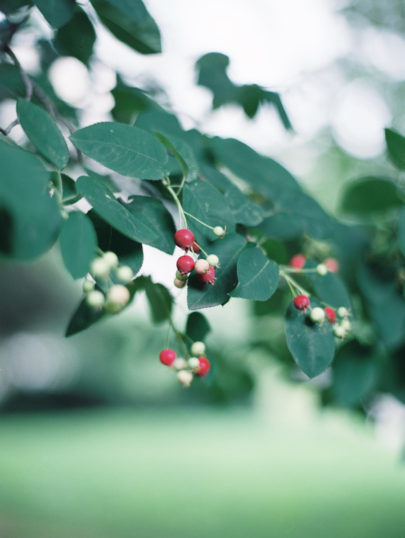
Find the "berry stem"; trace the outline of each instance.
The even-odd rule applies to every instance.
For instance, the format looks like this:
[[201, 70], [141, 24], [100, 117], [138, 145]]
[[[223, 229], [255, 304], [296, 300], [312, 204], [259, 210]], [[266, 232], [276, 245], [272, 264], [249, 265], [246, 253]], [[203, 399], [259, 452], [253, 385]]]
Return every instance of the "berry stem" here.
[[208, 256], [207, 252], [201, 247], [201, 245], [196, 242], [195, 243], [197, 246], [206, 257]]
[[214, 227], [207, 224], [191, 214], [185, 211], [184, 212], [185, 214], [191, 218], [198, 222], [202, 225], [212, 230], [214, 230]]
[[183, 220], [185, 229], [186, 228], [188, 228], [187, 224], [187, 220], [183, 209], [180, 201], [177, 195], [170, 184], [170, 179], [166, 177], [164, 182], [163, 180], [163, 184], [171, 195], [177, 206], [179, 212], [180, 220], [180, 227], [181, 225], [181, 219]]
[[284, 278], [288, 285], [294, 296], [296, 295], [297, 290], [299, 294], [303, 294], [308, 296], [310, 295], [308, 291], [306, 290], [295, 281], [292, 277], [287, 274], [285, 270], [281, 267], [280, 270], [280, 275]]

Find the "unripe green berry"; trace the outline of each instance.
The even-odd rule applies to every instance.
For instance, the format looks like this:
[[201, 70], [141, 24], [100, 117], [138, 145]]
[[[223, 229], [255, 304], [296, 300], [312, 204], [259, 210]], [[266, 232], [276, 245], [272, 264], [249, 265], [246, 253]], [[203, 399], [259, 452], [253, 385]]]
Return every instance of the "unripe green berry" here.
[[118, 267], [119, 261], [118, 257], [115, 253], [111, 251], [108, 251], [104, 253], [103, 258], [108, 264], [110, 268], [114, 268]]
[[319, 307], [316, 307], [311, 310], [310, 317], [311, 320], [316, 323], [321, 323], [324, 321], [325, 317], [325, 313], [323, 309]]
[[220, 226], [216, 226], [215, 228], [214, 226], [213, 233], [218, 237], [222, 237], [224, 236], [226, 232], [224, 228]]
[[186, 368], [187, 368], [188, 363], [187, 362], [184, 358], [180, 357], [177, 357], [173, 363], [172, 366], [175, 370], [182, 370]]
[[98, 257], [93, 260], [91, 264], [91, 269], [90, 271], [93, 276], [97, 279], [104, 280], [108, 279], [108, 278], [110, 274], [110, 266], [106, 260], [104, 258]]
[[328, 272], [328, 267], [324, 264], [320, 263], [322, 264], [318, 264], [316, 268], [317, 273], [321, 276], [325, 276]]
[[121, 266], [117, 268], [116, 273], [117, 278], [122, 282], [126, 284], [130, 282], [133, 277], [133, 273], [132, 269], [128, 266]]
[[342, 306], [337, 309], [337, 314], [339, 318], [344, 318], [349, 315], [348, 309]]
[[219, 259], [217, 255], [211, 254], [212, 255], [208, 255], [206, 259], [210, 266], [217, 267], [219, 264]]
[[82, 288], [84, 293], [86, 294], [94, 290], [95, 284], [93, 281], [86, 279], [85, 278]]
[[204, 355], [206, 347], [204, 343], [200, 341], [197, 341], [193, 343], [191, 347], [191, 352], [193, 356], [199, 357]]
[[185, 387], [189, 387], [193, 379], [193, 375], [190, 371], [186, 370], [180, 370], [177, 374], [177, 378], [180, 383]]
[[105, 303], [105, 299], [104, 295], [101, 291], [95, 290], [91, 291], [90, 291], [86, 297], [86, 302], [90, 308], [95, 309], [93, 310], [98, 310], [102, 309]]
[[122, 285], [118, 284], [113, 286], [112, 286], [107, 295], [106, 308], [109, 312], [113, 313], [117, 313], [125, 307], [128, 302], [130, 298], [130, 293], [127, 287]]
[[179, 271], [177, 269], [176, 273], [176, 277], [174, 277], [178, 280], [185, 281], [187, 281], [188, 277], [188, 274], [183, 274]]
[[174, 281], [174, 286], [179, 289], [181, 289], [185, 287], [187, 282], [185, 281], [187, 280], [181, 280], [177, 278], [175, 278]]
[[198, 358], [196, 357], [191, 357], [188, 361], [188, 365], [192, 370], [196, 370], [199, 369], [200, 365], [200, 362]]

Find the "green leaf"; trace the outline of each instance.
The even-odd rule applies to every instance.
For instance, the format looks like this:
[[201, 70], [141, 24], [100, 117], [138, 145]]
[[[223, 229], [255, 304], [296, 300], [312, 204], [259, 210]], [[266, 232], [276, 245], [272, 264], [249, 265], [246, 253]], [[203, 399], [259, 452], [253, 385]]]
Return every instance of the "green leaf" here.
[[105, 312], [103, 309], [99, 310], [96, 310], [88, 306], [88, 305], [85, 299], [83, 299], [73, 314], [69, 322], [68, 326], [66, 330], [65, 335], [67, 337], [71, 336], [88, 328], [95, 323], [104, 317], [105, 317]]
[[132, 124], [135, 116], [141, 112], [146, 110], [159, 108], [159, 106], [149, 97], [145, 91], [140, 88], [128, 86], [123, 82], [121, 78], [117, 75], [117, 83], [111, 92], [115, 101], [115, 105], [111, 112], [114, 119], [119, 122]]
[[66, 24], [70, 20], [73, 15], [75, 4], [75, 0], [33, 0], [35, 4], [41, 12], [50, 25], [54, 28], [58, 28]]
[[87, 14], [78, 6], [76, 6], [73, 16], [68, 23], [61, 27], [57, 32], [54, 39], [55, 46], [62, 55], [72, 56], [77, 58], [82, 62], [87, 65], [93, 52], [93, 48], [96, 38], [96, 34], [93, 26]]
[[18, 99], [17, 104], [17, 113], [21, 126], [32, 143], [40, 153], [60, 170], [66, 167], [69, 160], [69, 151], [62, 134], [54, 121], [48, 113], [38, 106], [28, 101], [22, 99]]
[[121, 265], [128, 265], [135, 274], [140, 270], [143, 262], [143, 253], [142, 244], [128, 238], [113, 228], [106, 222], [102, 219], [93, 210], [88, 213], [96, 231], [98, 244], [101, 250], [106, 251], [112, 251], [116, 253], [119, 259]]
[[90, 268], [90, 264], [96, 255], [97, 242], [94, 228], [91, 221], [84, 213], [78, 212], [71, 212], [67, 220], [63, 224], [60, 236], [60, 242], [62, 257], [66, 268], [74, 279], [84, 277], [88, 272]]
[[150, 277], [140, 276], [133, 282], [137, 290], [145, 290], [151, 313], [152, 319], [154, 323], [160, 323], [170, 318], [173, 304], [173, 298], [167, 288], [161, 284], [153, 282]]
[[238, 260], [237, 264], [238, 286], [230, 293], [231, 297], [236, 297], [258, 301], [265, 301], [271, 297], [277, 288], [279, 279], [279, 269], [277, 264], [273, 261], [267, 258], [259, 248], [246, 248], [241, 254]]
[[135, 50], [143, 54], [152, 54], [161, 52], [161, 42], [159, 29], [155, 21], [149, 14], [141, 0], [90, 0], [101, 21], [111, 32], [115, 37]]
[[199, 171], [197, 162], [192, 150], [188, 144], [183, 140], [173, 135], [159, 132], [155, 132], [157, 137], [168, 149], [172, 151], [182, 170], [183, 175], [189, 180], [197, 179]]
[[184, 132], [176, 116], [160, 108], [158, 109], [153, 109], [142, 112], [137, 116], [135, 123], [136, 127], [153, 132], [158, 131], [170, 134], [179, 137], [184, 135]]
[[[297, 364], [305, 374], [311, 378], [316, 377], [328, 368], [333, 360], [335, 348], [332, 326], [327, 320], [322, 324], [312, 323], [307, 312], [296, 309], [292, 303], [288, 308], [286, 322], [286, 336], [288, 348]], [[312, 305], [317, 306], [316, 301], [311, 301]]]
[[198, 73], [197, 84], [207, 87], [213, 94], [213, 108], [215, 109], [225, 104], [236, 100], [238, 89], [229, 78], [226, 72], [229, 65], [229, 57], [221, 53], [213, 53], [206, 54], [198, 59], [196, 66]]
[[187, 319], [186, 328], [186, 335], [193, 341], [204, 341], [211, 328], [207, 319], [204, 315], [199, 312], [193, 312], [188, 315]]
[[136, 196], [131, 198], [129, 204], [120, 203], [106, 186], [98, 181], [96, 177], [88, 176], [81, 176], [76, 183], [76, 187], [79, 193], [86, 198], [98, 215], [119, 232], [132, 240], [152, 246], [170, 254], [174, 251], [173, 237], [174, 231], [174, 226], [169, 213], [159, 201], [152, 198]]
[[[305, 275], [312, 284], [320, 300], [330, 306], [336, 308], [343, 306], [352, 311], [352, 306], [350, 296], [344, 283], [338, 275], [332, 272], [328, 272], [327, 274], [322, 276], [315, 272], [311, 273], [306, 273]], [[305, 265], [305, 269], [315, 269], [318, 264], [312, 260], [308, 260]]]
[[348, 184], [347, 188], [345, 189], [341, 203], [341, 211], [355, 215], [366, 215], [384, 212], [403, 203], [401, 199], [400, 192], [396, 185], [390, 179], [373, 177], [364, 177]]
[[11, 143], [0, 141], [0, 206], [6, 226], [1, 231], [2, 239], [0, 247], [2, 254], [22, 260], [32, 259], [40, 255], [50, 248], [57, 238], [62, 221], [58, 205], [55, 198], [51, 198], [49, 194], [49, 187], [50, 175], [37, 156], [18, 147]]
[[[235, 230], [235, 220], [227, 205], [224, 197], [217, 189], [206, 182], [201, 180], [196, 180], [185, 185], [183, 192], [183, 209], [190, 214], [209, 225], [213, 227], [217, 226], [221, 226], [231, 233]], [[212, 230], [189, 217], [187, 220], [189, 227], [195, 235], [197, 243], [203, 246], [204, 248], [217, 238]]]
[[393, 130], [389, 129], [385, 129], [385, 135], [388, 152], [391, 159], [395, 166], [401, 170], [405, 170], [405, 137]]
[[221, 265], [216, 270], [216, 280], [214, 285], [200, 283], [194, 274], [189, 278], [187, 301], [189, 310], [195, 310], [225, 304], [229, 299], [229, 294], [235, 287], [237, 283], [237, 276], [236, 265], [239, 256], [246, 244], [245, 239], [239, 235], [235, 234], [230, 234], [212, 244], [209, 254], [217, 254]]
[[80, 193], [79, 195], [76, 190], [75, 181], [67, 175], [62, 173], [61, 176], [62, 180], [63, 192], [63, 203], [68, 205], [76, 203], [76, 202], [81, 199]]
[[21, 73], [17, 67], [11, 64], [6, 63], [2, 63], [0, 66], [0, 100], [12, 98], [16, 98], [18, 96], [23, 97], [26, 92], [25, 86], [22, 78]]
[[362, 347], [357, 342], [353, 341], [346, 344], [339, 349], [336, 355], [336, 359], [333, 364], [333, 383], [331, 388], [332, 394], [336, 402], [343, 406], [351, 407], [359, 404], [366, 398], [367, 398], [376, 387], [380, 370], [380, 364], [374, 354], [372, 349]]
[[150, 133], [138, 128], [123, 124], [111, 122], [101, 122], [79, 130], [69, 137], [77, 148], [88, 156], [109, 168], [121, 174], [142, 179], [158, 180], [163, 178], [167, 173], [167, 166], [168, 156], [165, 147]]
[[405, 256], [405, 207], [402, 207], [399, 213], [398, 222], [398, 239], [399, 247], [403, 255]]

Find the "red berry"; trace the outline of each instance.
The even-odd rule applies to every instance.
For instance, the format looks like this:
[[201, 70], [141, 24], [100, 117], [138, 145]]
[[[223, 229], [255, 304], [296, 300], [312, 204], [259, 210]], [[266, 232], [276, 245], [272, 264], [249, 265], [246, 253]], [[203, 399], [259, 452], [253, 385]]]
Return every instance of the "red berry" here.
[[327, 267], [330, 272], [337, 273], [339, 270], [339, 265], [338, 261], [334, 258], [328, 258], [323, 262]]
[[171, 366], [175, 360], [177, 356], [176, 352], [174, 350], [170, 349], [163, 349], [160, 353], [159, 358], [160, 356], [160, 360], [163, 364], [167, 366]]
[[194, 235], [192, 231], [188, 229], [179, 229], [174, 235], [174, 241], [177, 246], [186, 250], [192, 247], [195, 240], [195, 239]]
[[324, 312], [325, 310], [325, 314], [328, 320], [331, 324], [334, 324], [336, 319], [336, 313], [334, 309], [329, 307], [325, 307]]
[[294, 298], [294, 305], [297, 309], [302, 310], [306, 310], [310, 303], [309, 297], [308, 297], [304, 295], [299, 295]]
[[182, 255], [177, 261], [177, 267], [181, 274], [186, 274], [190, 273], [193, 269], [195, 264], [193, 259], [192, 257], [187, 255]]
[[200, 364], [199, 368], [195, 373], [195, 375], [202, 377], [206, 376], [207, 375], [209, 371], [211, 366], [210, 362], [207, 358], [203, 357], [199, 357], [198, 359]]
[[289, 264], [291, 267], [298, 270], [303, 268], [306, 262], [306, 257], [302, 254], [296, 254], [290, 259]]
[[205, 284], [209, 284], [214, 285], [215, 281], [215, 271], [214, 267], [210, 266], [207, 272], [203, 274], [198, 274], [197, 277], [199, 281]]
[[193, 250], [195, 254], [200, 254], [201, 250], [200, 248], [194, 240], [194, 242], [192, 246], [192, 250]]

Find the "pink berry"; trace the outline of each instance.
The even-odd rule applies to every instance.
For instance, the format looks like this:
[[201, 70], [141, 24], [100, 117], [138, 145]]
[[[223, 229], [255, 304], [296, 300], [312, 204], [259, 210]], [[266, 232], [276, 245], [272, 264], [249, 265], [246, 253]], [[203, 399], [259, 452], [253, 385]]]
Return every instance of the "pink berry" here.
[[163, 364], [170, 367], [172, 365], [175, 360], [177, 356], [176, 352], [172, 349], [163, 349], [160, 353], [159, 357], [162, 364]]
[[296, 254], [290, 259], [289, 264], [292, 268], [300, 270], [301, 269], [305, 266], [306, 261], [306, 257], [302, 254]]
[[304, 295], [299, 295], [294, 298], [294, 305], [297, 309], [302, 310], [306, 310], [310, 303], [309, 297], [308, 297]]
[[327, 267], [330, 272], [337, 273], [339, 270], [339, 265], [338, 261], [334, 258], [328, 258], [323, 262]]
[[331, 324], [334, 324], [336, 319], [336, 313], [334, 309], [329, 307], [325, 307], [324, 312], [325, 310], [325, 314], [328, 320]]
[[187, 255], [182, 255], [177, 261], [177, 267], [180, 273], [184, 275], [190, 273], [194, 268], [195, 263], [192, 257]]
[[195, 240], [192, 246], [192, 250], [193, 250], [195, 254], [200, 254], [201, 250], [197, 243], [196, 244]]
[[215, 271], [214, 267], [210, 266], [208, 271], [206, 273], [202, 274], [198, 274], [197, 277], [199, 281], [205, 284], [209, 284], [214, 285], [215, 281]]
[[174, 241], [176, 245], [183, 249], [187, 250], [192, 247], [195, 240], [195, 239], [194, 235], [192, 231], [188, 229], [179, 229], [174, 235]]
[[206, 376], [208, 373], [211, 367], [210, 361], [207, 358], [203, 357], [199, 357], [198, 359], [200, 364], [199, 368], [195, 373], [195, 375], [202, 377]]
[[209, 271], [210, 265], [207, 260], [203, 259], [200, 259], [196, 261], [195, 266], [194, 268], [197, 274], [201, 275], [206, 273]]

